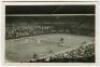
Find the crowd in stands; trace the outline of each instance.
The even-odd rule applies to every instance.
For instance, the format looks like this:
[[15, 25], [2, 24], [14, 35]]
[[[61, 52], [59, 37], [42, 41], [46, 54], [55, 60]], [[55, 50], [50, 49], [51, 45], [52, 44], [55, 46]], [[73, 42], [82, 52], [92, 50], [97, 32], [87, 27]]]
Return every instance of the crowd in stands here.
[[94, 34], [94, 16], [66, 16], [62, 17], [64, 16], [58, 18], [55, 16], [56, 17], [49, 16], [51, 17], [47, 16], [49, 17], [44, 16], [46, 17], [21, 17], [17, 16], [19, 17], [6, 17], [6, 39], [14, 39], [24, 37], [36, 35], [42, 34], [53, 33], [67, 33], [81, 35], [93, 36]]
[[[50, 55], [49, 55], [42, 57], [38, 58], [40, 57], [30, 59], [29, 61], [30, 63], [37, 62], [95, 62], [95, 48], [93, 43], [86, 43], [86, 45], [82, 45], [76, 49], [70, 51], [64, 50], [66, 51], [58, 53]], [[36, 55], [35, 54], [35, 56], [36, 56]]]

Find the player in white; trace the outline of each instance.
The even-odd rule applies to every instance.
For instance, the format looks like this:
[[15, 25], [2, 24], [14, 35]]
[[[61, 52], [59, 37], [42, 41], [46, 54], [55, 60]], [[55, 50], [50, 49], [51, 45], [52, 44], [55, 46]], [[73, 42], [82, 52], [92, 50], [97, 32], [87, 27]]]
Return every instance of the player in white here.
[[60, 46], [64, 46], [64, 38], [60, 38], [59, 42]]

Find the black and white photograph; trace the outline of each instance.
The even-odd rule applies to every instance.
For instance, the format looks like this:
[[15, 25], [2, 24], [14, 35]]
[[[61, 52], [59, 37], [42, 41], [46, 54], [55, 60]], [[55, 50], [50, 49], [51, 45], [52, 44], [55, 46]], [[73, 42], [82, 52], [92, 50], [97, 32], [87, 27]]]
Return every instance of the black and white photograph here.
[[80, 4], [76, 5], [69, 5], [63, 4], [65, 5], [61, 5], [57, 4], [59, 5], [6, 5], [5, 8], [5, 62], [8, 63], [95, 63], [96, 59], [95, 46], [95, 6], [94, 4], [88, 4], [84, 5]]

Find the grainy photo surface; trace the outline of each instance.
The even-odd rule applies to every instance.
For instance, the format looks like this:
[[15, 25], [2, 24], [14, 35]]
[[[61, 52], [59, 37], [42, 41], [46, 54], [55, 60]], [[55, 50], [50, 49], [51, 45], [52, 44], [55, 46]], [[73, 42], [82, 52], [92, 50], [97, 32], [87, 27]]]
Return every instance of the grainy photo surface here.
[[86, 63], [94, 63], [95, 61], [95, 5], [35, 5], [27, 6], [29, 5], [20, 6], [22, 5], [13, 5], [15, 6], [6, 5], [6, 36], [5, 55], [5, 60], [6, 62], [15, 63], [42, 63], [40, 62], [45, 63], [79, 63], [77, 62]]

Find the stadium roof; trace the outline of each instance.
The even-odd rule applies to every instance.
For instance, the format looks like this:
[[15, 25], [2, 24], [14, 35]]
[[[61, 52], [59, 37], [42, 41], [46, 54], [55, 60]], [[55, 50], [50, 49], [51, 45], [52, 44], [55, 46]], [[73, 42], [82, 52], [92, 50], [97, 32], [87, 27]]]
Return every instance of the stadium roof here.
[[50, 6], [52, 5], [45, 6], [41, 5], [43, 6], [14, 6], [16, 5], [12, 6], [8, 5], [10, 6], [6, 6], [6, 14], [94, 14], [95, 12], [95, 6], [93, 5], [59, 5], [61, 6], [57, 5], [53, 6], [54, 5]]

